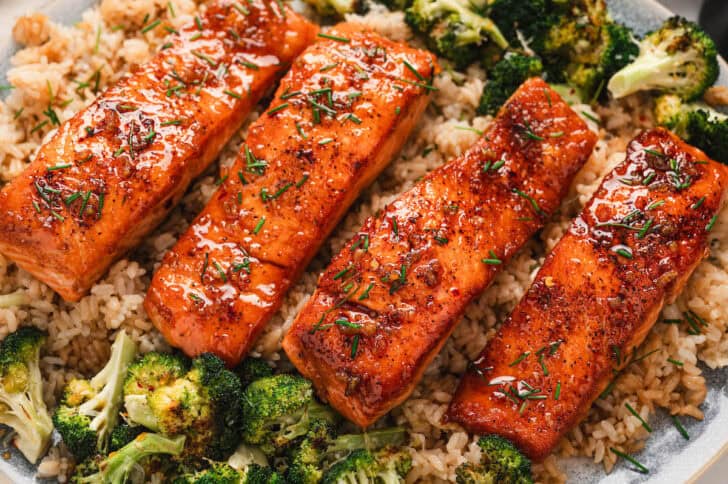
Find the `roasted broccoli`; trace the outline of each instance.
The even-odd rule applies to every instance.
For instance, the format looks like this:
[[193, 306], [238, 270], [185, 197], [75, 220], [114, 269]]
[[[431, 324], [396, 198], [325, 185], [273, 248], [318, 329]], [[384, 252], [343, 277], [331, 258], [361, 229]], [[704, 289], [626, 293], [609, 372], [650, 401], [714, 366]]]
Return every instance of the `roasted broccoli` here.
[[336, 438], [331, 430], [325, 426], [321, 426], [310, 431], [303, 440], [299, 442], [290, 450], [288, 458], [287, 481], [292, 484], [315, 484], [321, 481], [327, 469], [336, 461], [357, 450], [363, 449], [371, 451], [386, 447], [391, 449], [404, 443], [405, 437], [405, 430], [399, 427], [376, 430], [367, 433], [342, 435]]
[[481, 450], [481, 461], [479, 465], [468, 463], [460, 465], [456, 470], [456, 483], [461, 484], [487, 484], [491, 483], [508, 484], [532, 484], [530, 461], [524, 456], [507, 440], [495, 435], [490, 435], [479, 438], [478, 444]]
[[132, 426], [124, 422], [117, 425], [112, 431], [110, 437], [108, 447], [108, 451], [116, 451], [123, 447], [135, 439], [139, 435], [145, 431], [145, 428], [141, 426]]
[[120, 331], [116, 336], [108, 363], [92, 380], [73, 379], [65, 387], [63, 399], [53, 415], [53, 423], [67, 446], [77, 459], [81, 460], [98, 452], [106, 454], [111, 433], [118, 421], [119, 412], [122, 402], [122, 390], [128, 366], [134, 359], [136, 352], [136, 345], [124, 331]]
[[317, 402], [314, 398], [312, 384], [307, 380], [297, 376], [282, 374], [256, 380], [244, 390], [242, 399], [243, 409], [243, 438], [246, 443], [259, 446], [266, 454], [271, 455], [282, 450], [295, 439], [306, 434], [316, 425], [333, 425], [337, 417], [329, 408]]
[[555, 16], [550, 13], [551, 8], [549, 0], [495, 0], [490, 3], [489, 10], [489, 17], [494, 21], [513, 49], [525, 52], [542, 52], [547, 33], [555, 21]]
[[149, 433], [142, 433], [134, 440], [117, 451], [111, 453], [105, 457], [98, 456], [87, 459], [77, 466], [71, 481], [78, 484], [86, 483], [101, 484], [124, 484], [134, 471], [143, 469], [143, 464], [146, 458], [161, 454], [177, 456], [184, 450], [185, 436], [167, 437], [159, 434]]
[[707, 33], [696, 24], [681, 17], [676, 16], [665, 21], [659, 29], [648, 34], [640, 43], [639, 57], [614, 75], [609, 82], [608, 89], [615, 98], [620, 98], [639, 91], [653, 90], [663, 93], [676, 94], [686, 101], [690, 101], [700, 98], [704, 93], [717, 79], [719, 72], [716, 45]]
[[239, 378], [232, 372], [226, 369], [222, 360], [210, 354], [204, 354], [192, 360], [189, 371], [185, 371], [188, 365], [185, 359], [181, 357], [150, 353], [131, 366], [124, 386], [127, 417], [130, 422], [167, 435], [183, 434], [187, 436], [186, 454], [206, 457], [219, 460], [227, 458], [239, 442], [240, 427], [242, 414], [242, 390]]
[[672, 130], [686, 141], [703, 150], [707, 155], [716, 160], [728, 164], [728, 115], [719, 112], [702, 103], [685, 103], [676, 95], [663, 95], [656, 100], [655, 107], [655, 122]]
[[280, 475], [269, 468], [254, 464], [250, 465], [245, 471], [238, 470], [224, 462], [213, 462], [207, 469], [191, 474], [187, 474], [180, 476], [174, 480], [174, 484], [282, 484], [284, 481]]
[[411, 469], [412, 461], [410, 454], [406, 451], [395, 448], [386, 447], [376, 452], [363, 449], [352, 452], [347, 457], [333, 465], [324, 475], [322, 480], [322, 484], [377, 484], [381, 483], [392, 484], [404, 482], [404, 478]]
[[508, 43], [492, 20], [483, 15], [483, 11], [487, 3], [483, 0], [472, 2], [465, 0], [415, 0], [405, 13], [405, 20], [416, 31], [424, 35], [428, 46], [438, 54], [450, 60], [456, 68], [463, 68], [480, 57], [485, 37], [489, 37], [494, 44], [502, 49], [507, 47]]
[[263, 359], [248, 357], [241, 362], [234, 370], [240, 379], [243, 388], [247, 387], [252, 382], [261, 378], [271, 376], [273, 372], [271, 368]]
[[539, 58], [516, 54], [508, 54], [494, 66], [484, 87], [478, 110], [479, 114], [495, 114], [498, 110], [525, 80], [531, 77], [538, 76], [542, 73], [543, 66]]
[[0, 423], [11, 427], [16, 433], [14, 444], [30, 462], [35, 463], [47, 449], [53, 428], [53, 424], [42, 396], [42, 380], [39, 364], [41, 347], [45, 341], [45, 334], [33, 327], [23, 327], [6, 337], [0, 346], [0, 377], [2, 385], [0, 392]]

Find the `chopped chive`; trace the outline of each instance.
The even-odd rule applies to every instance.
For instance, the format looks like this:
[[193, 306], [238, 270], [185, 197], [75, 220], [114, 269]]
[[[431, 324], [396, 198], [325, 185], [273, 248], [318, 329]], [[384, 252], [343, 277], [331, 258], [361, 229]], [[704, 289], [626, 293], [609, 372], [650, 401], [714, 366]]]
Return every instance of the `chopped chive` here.
[[551, 133], [548, 136], [551, 138], [557, 138], [562, 137], [566, 134], [562, 131], [557, 132]]
[[348, 92], [347, 97], [350, 99], [354, 99], [361, 96], [363, 92], [359, 91], [354, 91], [349, 93]]
[[332, 138], [324, 138], [317, 143], [320, 145], [325, 145], [330, 143], [334, 141], [334, 139]]
[[195, 303], [202, 302], [202, 298], [197, 295], [193, 293], [189, 293], [188, 297]]
[[498, 265], [502, 264], [502, 260], [498, 258], [494, 251], [493, 250], [489, 250], [489, 257], [487, 258], [483, 258], [482, 261], [484, 264], [491, 265]]
[[706, 232], [710, 232], [714, 226], [717, 220], [718, 216], [718, 214], [715, 214], [710, 220], [708, 224], [707, 224], [705, 228]]
[[85, 213], [88, 202], [92, 192], [89, 189], [83, 196], [82, 203], [79, 212], [79, 217], [83, 217]]
[[41, 209], [37, 201], [34, 200], [33, 199], [32, 204], [36, 212], [39, 214], [41, 213]]
[[307, 136], [303, 130], [303, 129], [300, 123], [298, 122], [295, 123], [296, 127], [296, 128], [300, 136], [305, 140], [307, 139]]
[[203, 60], [208, 63], [211, 67], [216, 68], [218, 64], [218, 63], [205, 54], [198, 51], [192, 50], [191, 53], [198, 58]]
[[483, 135], [483, 131], [472, 127], [466, 126], [455, 126], [455, 129], [466, 131], [470, 131], [475, 133], [479, 135]]
[[31, 129], [30, 134], [31, 134], [39, 130], [48, 124], [48, 120], [44, 120]]
[[617, 254], [628, 259], [633, 259], [633, 255], [630, 249], [621, 247], [613, 251]]
[[361, 301], [369, 298], [369, 293], [374, 286], [374, 283], [370, 283], [367, 287], [362, 293], [359, 297], [358, 300]]
[[351, 360], [356, 358], [360, 337], [359, 335], [355, 335], [352, 342], [351, 356]]
[[680, 434], [685, 440], [689, 440], [689, 435], [687, 431], [680, 421], [677, 415], [672, 415], [671, 418], [676, 428]]
[[545, 138], [542, 137], [533, 132], [533, 131], [529, 123], [526, 123], [522, 128], [524, 132], [525, 135], [529, 138], [536, 141], [543, 141]]
[[65, 220], [65, 217], [58, 213], [54, 210], [50, 210], [52, 216], [58, 220], [62, 222]]
[[397, 80], [402, 82], [422, 88], [427, 90], [434, 91], [438, 91], [439, 89], [431, 84], [427, 84], [419, 82], [412, 81], [408, 79], [402, 78], [397, 78]]
[[392, 227], [392, 231], [396, 239], [397, 238], [399, 237], [399, 233], [397, 220], [396, 217], [393, 216], [390, 218]]
[[228, 178], [228, 175], [226, 175], [222, 177], [215, 181], [215, 186], [219, 186], [223, 184]]
[[336, 67], [340, 63], [336, 62], [335, 63], [329, 64], [320, 68], [319, 71], [320, 72], [326, 72]]
[[229, 90], [224, 90], [223, 92], [227, 95], [236, 99], [242, 99], [242, 96], [239, 94]]
[[173, 120], [171, 120], [162, 122], [161, 125], [162, 126], [172, 126], [170, 125], [176, 126], [180, 125], [182, 122], [181, 120], [177, 119]]
[[509, 364], [509, 368], [517, 365], [527, 358], [530, 354], [530, 353], [531, 352], [528, 351], [521, 353], [514, 361]]
[[295, 185], [296, 188], [300, 188], [308, 179], [310, 175], [307, 173], [305, 173], [302, 177]]
[[237, 194], [237, 201], [238, 205], [242, 205], [243, 197], [243, 195], [241, 191], [238, 191]]
[[105, 195], [103, 192], [99, 194], [98, 198], [97, 215], [97, 219], [101, 218], [104, 205], [105, 201]]
[[239, 263], [235, 263], [233, 266], [233, 273], [237, 273], [243, 270], [247, 273], [250, 274], [251, 272], [250, 267], [250, 263], [249, 259], [246, 258], [243, 262]]
[[706, 199], [706, 196], [703, 196], [696, 202], [690, 207], [693, 209], [697, 209], [703, 204]]
[[398, 115], [401, 113], [401, 109], [400, 106], [396, 106], [395, 109], [395, 114]]
[[405, 59], [404, 58], [403, 63], [420, 81], [425, 82], [426, 82], [426, 80], [414, 66]]
[[642, 181], [642, 185], [648, 186], [646, 185], [648, 185], [653, 181], [656, 176], [656, 172], [650, 172]]
[[361, 329], [362, 326], [359, 324], [350, 322], [349, 320], [345, 319], [341, 318], [343, 319], [338, 319], [334, 321], [334, 324], [344, 327], [350, 328], [353, 329]]
[[265, 222], [266, 219], [263, 215], [254, 228], [252, 233], [257, 235], [262, 228]]
[[275, 199], [279, 197], [289, 189], [289, 188], [295, 184], [289, 182], [272, 194], [268, 194], [266, 187], [260, 190], [261, 197], [264, 202]]
[[601, 120], [590, 113], [582, 110], [581, 113], [583, 116], [592, 121], [598, 125], [602, 124], [601, 123]]
[[24, 108], [22, 107], [16, 111], [15, 112], [13, 116], [13, 119], [16, 120], [21, 116], [24, 110]]
[[643, 227], [637, 235], [637, 238], [640, 239], [644, 238], [649, 231], [653, 223], [654, 219], [650, 218], [645, 223]]
[[561, 382], [558, 382], [555, 391], [554, 396], [554, 400], [559, 400], [560, 395], [561, 391]]
[[213, 264], [223, 282], [227, 282], [227, 277], [224, 270], [222, 268], [220, 264], [216, 261], [214, 261]]
[[673, 359], [668, 357], [667, 360], [669, 362], [675, 365], [680, 367], [684, 366], [684, 363], [682, 361], [676, 360]]
[[634, 470], [640, 473], [645, 474], [649, 474], [649, 469], [639, 462], [633, 457], [618, 450], [614, 448], [610, 448], [611, 452], [620, 457], [626, 460], [632, 464], [636, 468]]
[[209, 265], [209, 252], [205, 252], [203, 264], [202, 269], [200, 275], [200, 279], [204, 284], [204, 276], [206, 272]]
[[627, 402], [625, 402], [625, 406], [631, 414], [637, 418], [641, 423], [644, 428], [649, 432], [651, 433], [652, 429], [649, 425], [635, 409]]
[[11, 85], [0, 85], [0, 91], [8, 91], [16, 88], [14, 87], [16, 86]]
[[167, 4], [168, 9], [170, 14], [172, 18], [176, 17], [176, 14], [173, 5], [171, 1], [168, 1]]
[[158, 19], [153, 22], [149, 24], [141, 29], [141, 33], [146, 33], [152, 30], [158, 26], [161, 22], [162, 21]]
[[661, 349], [657, 348], [642, 355], [640, 357], [634, 358], [628, 363], [632, 364], [641, 361], [652, 355], [660, 350]]
[[336, 274], [334, 275], [333, 280], [337, 280], [342, 278], [343, 277], [352, 269], [354, 268], [351, 265], [341, 270]]
[[540, 215], [546, 215], [540, 207], [535, 199], [524, 192], [516, 188], [513, 188], [512, 191], [529, 202], [535, 212]]
[[449, 241], [447, 237], [434, 236], [433, 239], [441, 245], [444, 245], [448, 243]]
[[362, 122], [362, 120], [354, 114], [352, 113], [350, 113], [346, 115], [345, 119], [347, 119], [355, 123], [356, 124], [361, 124]]
[[658, 200], [649, 204], [646, 208], [646, 210], [649, 210], [660, 207], [666, 203], [665, 200]]
[[195, 22], [196, 25], [199, 30], [203, 30], [203, 27], [202, 22], [199, 16], [195, 16], [194, 18]]
[[325, 105], [321, 104], [317, 102], [312, 99], [309, 99], [309, 103], [316, 108], [321, 110], [328, 114], [333, 115], [337, 114], [335, 110]]
[[645, 152], [652, 155], [660, 157], [664, 157], [667, 156], [663, 153], [652, 149], [644, 149], [644, 153]]
[[344, 37], [336, 36], [331, 34], [323, 33], [319, 32], [316, 36], [327, 39], [345, 43], [349, 43], [350, 39]]
[[143, 140], [145, 141], [149, 141], [153, 139], [156, 135], [157, 134], [155, 130], [152, 129], [148, 134], [144, 136]]
[[55, 171], [64, 169], [68, 168], [72, 166], [73, 165], [69, 163], [66, 163], [62, 164], [58, 164], [47, 168], [47, 171]]
[[101, 32], [101, 28], [100, 24], [97, 28], [94, 47], [94, 54], [98, 54], [100, 45]]
[[546, 366], [544, 361], [545, 353], [541, 352], [539, 356], [539, 363], [541, 367], [544, 376], [549, 376], [549, 372]]
[[233, 6], [233, 8], [243, 15], [249, 15], [250, 11], [242, 5], [238, 3], [235, 3], [231, 6]]
[[74, 201], [82, 196], [82, 192], [76, 192], [64, 198], [64, 204], [69, 205]]
[[260, 66], [251, 62], [244, 60], [239, 60], [236, 62], [243, 66], [253, 70], [259, 70]]
[[303, 94], [303, 92], [299, 90], [297, 91], [288, 92], [288, 90], [285, 91], [280, 97], [281, 100], [286, 100], [292, 97], [294, 97]]

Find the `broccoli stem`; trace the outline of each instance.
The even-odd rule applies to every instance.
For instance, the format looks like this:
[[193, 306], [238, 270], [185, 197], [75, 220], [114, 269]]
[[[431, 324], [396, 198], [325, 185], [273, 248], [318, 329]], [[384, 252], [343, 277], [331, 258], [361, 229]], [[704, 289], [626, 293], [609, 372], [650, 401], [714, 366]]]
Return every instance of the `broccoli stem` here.
[[[663, 80], [672, 78], [676, 67], [690, 60], [691, 55], [682, 53], [676, 53], [670, 56], [660, 56], [653, 53], [648, 56], [642, 56], [615, 74], [609, 82], [609, 90], [616, 99], [621, 98], [642, 90], [653, 88], [664, 87], [670, 83]], [[654, 79], [660, 79], [660, 85], [655, 84]], [[683, 82], [681, 79], [675, 82]]]
[[90, 476], [78, 478], [78, 483], [101, 483], [120, 484], [125, 482], [128, 475], [137, 463], [145, 457], [156, 454], [180, 455], [184, 447], [185, 436], [168, 437], [152, 433], [143, 433], [131, 442], [117, 451], [112, 453], [103, 461], [99, 465], [99, 472]]
[[89, 382], [94, 389], [102, 389], [94, 397], [80, 405], [79, 412], [84, 415], [95, 415], [90, 424], [90, 428], [98, 434], [97, 447], [102, 453], [108, 449], [108, 443], [111, 432], [118, 422], [119, 411], [122, 401], [122, 391], [128, 365], [132, 362], [136, 354], [136, 343], [122, 330], [117, 335], [111, 349], [110, 358], [106, 366]]
[[0, 308], [7, 308], [25, 305], [29, 303], [29, 299], [26, 294], [21, 291], [17, 291], [9, 294], [0, 295]]
[[[53, 428], [52, 420], [47, 412], [41, 395], [31, 395], [37, 392], [31, 391], [30, 399], [27, 393], [12, 393], [0, 392], [0, 406], [6, 406], [0, 414], [0, 423], [13, 428], [17, 435], [14, 441], [15, 447], [32, 463], [36, 463], [48, 446]], [[43, 405], [39, 407], [35, 402], [39, 402]], [[40, 379], [40, 373], [36, 378]], [[31, 376], [31, 380], [36, 377]]]
[[124, 402], [127, 414], [129, 420], [134, 423], [155, 431], [159, 431], [159, 422], [149, 405], [147, 395], [127, 395], [124, 400]]
[[336, 452], [359, 449], [375, 450], [387, 446], [400, 446], [405, 442], [406, 432], [404, 428], [400, 427], [393, 427], [359, 434], [349, 434], [340, 436], [334, 440], [327, 450], [329, 452]]

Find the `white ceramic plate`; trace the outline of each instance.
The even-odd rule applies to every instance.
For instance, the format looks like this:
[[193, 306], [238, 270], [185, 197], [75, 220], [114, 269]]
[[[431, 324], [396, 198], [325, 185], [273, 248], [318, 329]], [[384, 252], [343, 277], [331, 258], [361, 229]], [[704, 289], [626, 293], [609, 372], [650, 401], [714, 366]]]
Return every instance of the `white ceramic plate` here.
[[[609, 476], [604, 473], [601, 465], [596, 465], [585, 459], [572, 459], [562, 463], [570, 482], [610, 484], [625, 483], [672, 483], [693, 481], [699, 478], [703, 484], [728, 482], [728, 476], [720, 473], [719, 469], [728, 469], [728, 462], [720, 458], [728, 448], [728, 368], [716, 371], [703, 368], [709, 390], [702, 408], [706, 418], [700, 422], [690, 419], [683, 419], [690, 436], [690, 441], [683, 440], [676, 431], [666, 413], [659, 414], [652, 424], [654, 431], [647, 442], [646, 447], [639, 455], [639, 460], [651, 470], [650, 474], [642, 475], [629, 470], [629, 464], [621, 462]], [[0, 0], [0, 84], [4, 84], [5, 73], [9, 67], [9, 59], [16, 48], [12, 41], [10, 33], [15, 19], [20, 15], [33, 11], [44, 12], [56, 21], [72, 24], [80, 18], [82, 12], [99, 0]], [[642, 34], [656, 27], [672, 13], [654, 0], [607, 0], [612, 17]], [[33, 482], [35, 470], [13, 448], [9, 460], [0, 459], [0, 473], [4, 473], [12, 482], [20, 483]], [[719, 84], [728, 86], [728, 65], [722, 62]]]

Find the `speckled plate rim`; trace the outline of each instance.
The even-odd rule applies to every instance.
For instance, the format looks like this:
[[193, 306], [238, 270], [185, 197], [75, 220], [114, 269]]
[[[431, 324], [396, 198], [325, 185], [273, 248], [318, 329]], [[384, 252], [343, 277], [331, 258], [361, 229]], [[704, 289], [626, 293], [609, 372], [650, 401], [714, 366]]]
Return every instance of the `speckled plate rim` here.
[[[653, 423], [654, 431], [647, 443], [646, 447], [639, 455], [639, 460], [651, 469], [650, 475], [642, 475], [630, 471], [627, 465], [620, 464], [610, 475], [604, 474], [601, 465], [596, 465], [583, 458], [564, 460], [562, 467], [569, 477], [570, 482], [607, 484], [636, 483], [647, 482], [651, 484], [683, 482], [706, 484], [728, 481], [728, 430], [728, 398], [728, 368], [714, 371], [704, 367], [708, 394], [702, 407], [706, 418], [702, 421], [686, 420], [686, 427], [692, 439], [684, 441], [675, 430], [666, 414], [659, 412]], [[72, 24], [80, 18], [82, 12], [100, 0], [0, 0], [0, 84], [4, 82], [5, 74], [10, 66], [10, 58], [17, 46], [13, 45], [10, 33], [15, 19], [20, 15], [37, 11], [44, 12], [56, 21]], [[655, 0], [606, 0], [613, 17], [641, 34], [656, 27], [665, 18], [671, 15], [670, 11]], [[34, 482], [35, 468], [26, 461], [12, 448], [9, 460], [0, 459], [0, 484], [5, 482], [24, 483]], [[728, 86], [728, 65], [721, 60], [721, 74], [718, 84]]]

